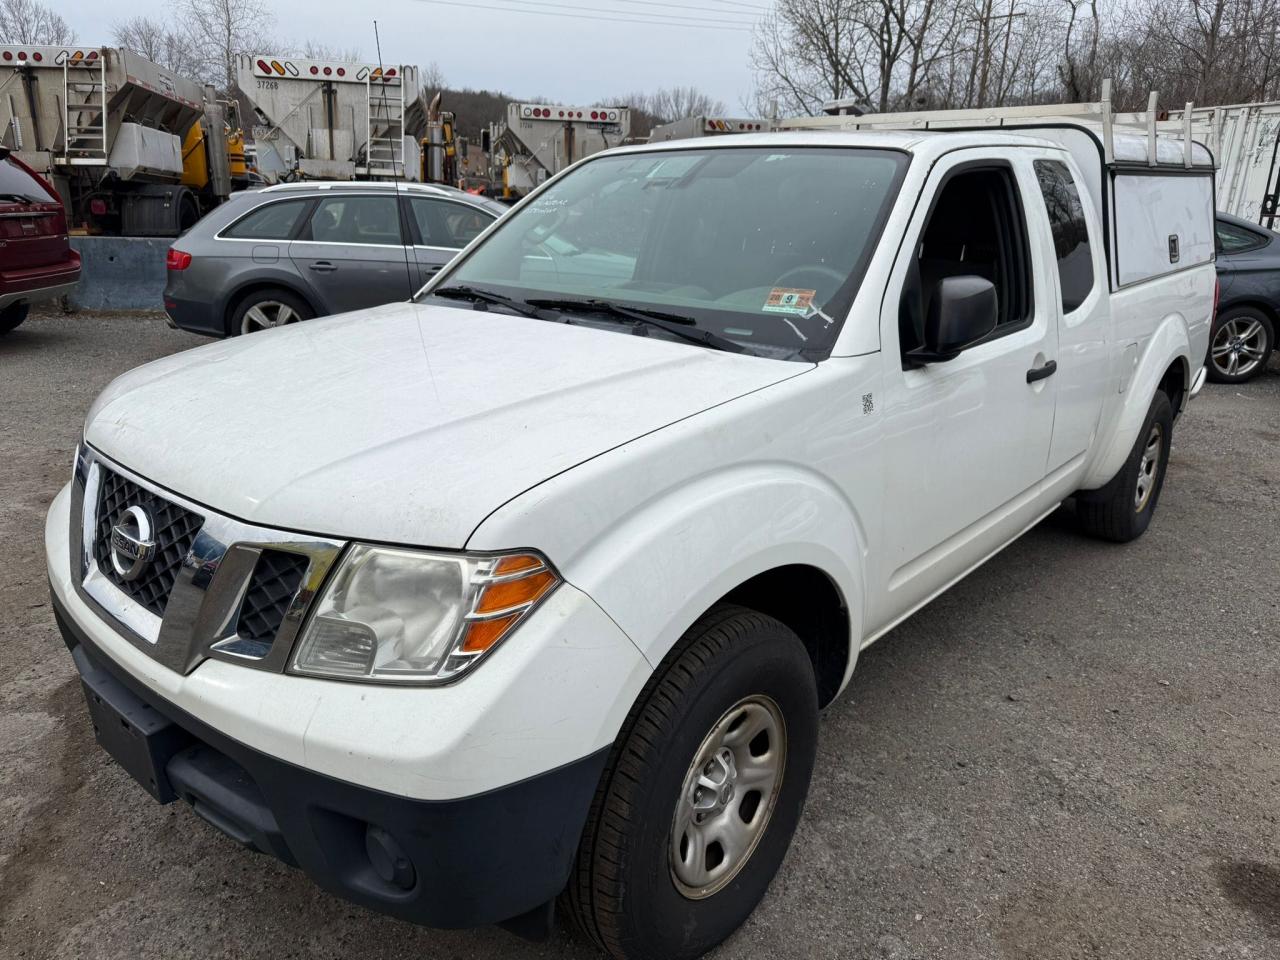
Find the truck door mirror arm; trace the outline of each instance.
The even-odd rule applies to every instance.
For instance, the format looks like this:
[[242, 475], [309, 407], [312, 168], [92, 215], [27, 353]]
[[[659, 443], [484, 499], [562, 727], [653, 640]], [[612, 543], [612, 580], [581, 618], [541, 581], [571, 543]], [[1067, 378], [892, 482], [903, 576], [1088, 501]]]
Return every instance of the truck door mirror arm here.
[[953, 360], [966, 348], [988, 337], [996, 328], [998, 316], [998, 295], [993, 282], [976, 275], [943, 277], [936, 285], [925, 319], [923, 345], [904, 354], [904, 359], [911, 367]]

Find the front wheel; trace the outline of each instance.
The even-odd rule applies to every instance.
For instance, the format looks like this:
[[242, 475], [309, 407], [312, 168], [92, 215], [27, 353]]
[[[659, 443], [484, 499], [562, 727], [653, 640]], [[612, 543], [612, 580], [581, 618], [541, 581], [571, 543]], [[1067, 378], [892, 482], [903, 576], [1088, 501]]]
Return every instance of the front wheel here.
[[1146, 418], [1127, 460], [1115, 478], [1100, 490], [1077, 495], [1077, 517], [1084, 531], [1091, 536], [1116, 542], [1127, 542], [1140, 537], [1149, 525], [1161, 492], [1171, 448], [1173, 413], [1171, 403], [1163, 391], [1156, 391]]
[[1215, 323], [1209, 352], [1207, 374], [1209, 379], [1222, 383], [1242, 383], [1253, 378], [1265, 368], [1275, 343], [1275, 331], [1271, 321], [1263, 312], [1251, 307], [1236, 307], [1224, 312]]
[[817, 697], [812, 664], [799, 638], [777, 620], [740, 607], [720, 606], [696, 623], [648, 684], [624, 725], [594, 800], [567, 893], [568, 904], [583, 929], [601, 947], [620, 960], [679, 960], [698, 957], [728, 937], [753, 911], [780, 866], [802, 811], [816, 751]]

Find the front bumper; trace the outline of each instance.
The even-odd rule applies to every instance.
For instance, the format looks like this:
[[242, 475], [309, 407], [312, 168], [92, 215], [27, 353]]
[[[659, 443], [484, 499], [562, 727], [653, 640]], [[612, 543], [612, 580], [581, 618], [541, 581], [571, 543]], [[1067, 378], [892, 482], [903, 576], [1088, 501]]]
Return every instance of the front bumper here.
[[437, 927], [477, 926], [526, 917], [529, 926], [565, 885], [587, 810], [606, 759], [607, 748], [564, 767], [486, 794], [449, 801], [425, 801], [396, 796], [318, 774], [242, 745], [155, 694], [110, 661], [69, 618], [55, 594], [54, 613], [91, 703], [99, 741], [111, 749], [115, 723], [108, 727], [100, 718], [130, 718], [130, 738], [144, 739], [155, 776], [149, 779], [123, 757], [124, 765], [161, 803], [183, 798], [203, 818], [245, 846], [300, 867], [321, 887], [355, 902], [410, 921]]
[[[589, 597], [565, 583], [472, 676], [439, 688], [392, 687], [315, 679], [208, 659], [186, 672], [165, 665], [122, 635], [109, 618], [88, 605], [71, 573], [70, 484], [51, 503], [45, 534], [51, 594], [60, 627], [89, 689], [104, 676], [128, 694], [117, 713], [155, 714], [174, 729], [157, 735], [148, 751], [150, 770], [161, 772], [152, 794], [165, 801], [164, 781], [172, 781], [172, 794], [190, 800], [197, 812], [243, 843], [300, 866], [324, 888], [376, 909], [429, 926], [456, 927], [502, 922], [535, 911], [562, 889], [608, 748], [651, 670], [639, 651]], [[408, 890], [376, 874], [368, 845], [391, 836], [413, 869], [414, 882]], [[135, 764], [123, 764], [151, 790]]]

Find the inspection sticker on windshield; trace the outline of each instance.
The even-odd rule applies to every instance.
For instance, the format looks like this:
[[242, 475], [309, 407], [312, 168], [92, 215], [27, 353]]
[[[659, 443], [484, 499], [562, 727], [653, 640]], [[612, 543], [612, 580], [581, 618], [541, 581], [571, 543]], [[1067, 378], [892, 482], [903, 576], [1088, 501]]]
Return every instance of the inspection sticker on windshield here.
[[817, 291], [812, 289], [784, 288], [775, 287], [770, 292], [765, 303], [761, 309], [766, 312], [783, 313], [801, 316], [808, 316], [813, 310], [813, 301]]

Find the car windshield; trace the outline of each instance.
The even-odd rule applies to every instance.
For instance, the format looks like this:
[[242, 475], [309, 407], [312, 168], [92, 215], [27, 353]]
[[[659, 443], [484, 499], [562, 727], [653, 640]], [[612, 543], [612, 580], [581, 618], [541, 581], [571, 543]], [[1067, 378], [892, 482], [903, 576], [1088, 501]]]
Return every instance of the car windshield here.
[[439, 290], [461, 286], [522, 301], [559, 301], [555, 309], [570, 309], [563, 301], [590, 300], [657, 313], [732, 342], [755, 354], [811, 360], [827, 356], [849, 309], [908, 162], [905, 154], [893, 150], [779, 146], [721, 147], [611, 155], [589, 161], [510, 214], [492, 237], [469, 255], [438, 285]]

